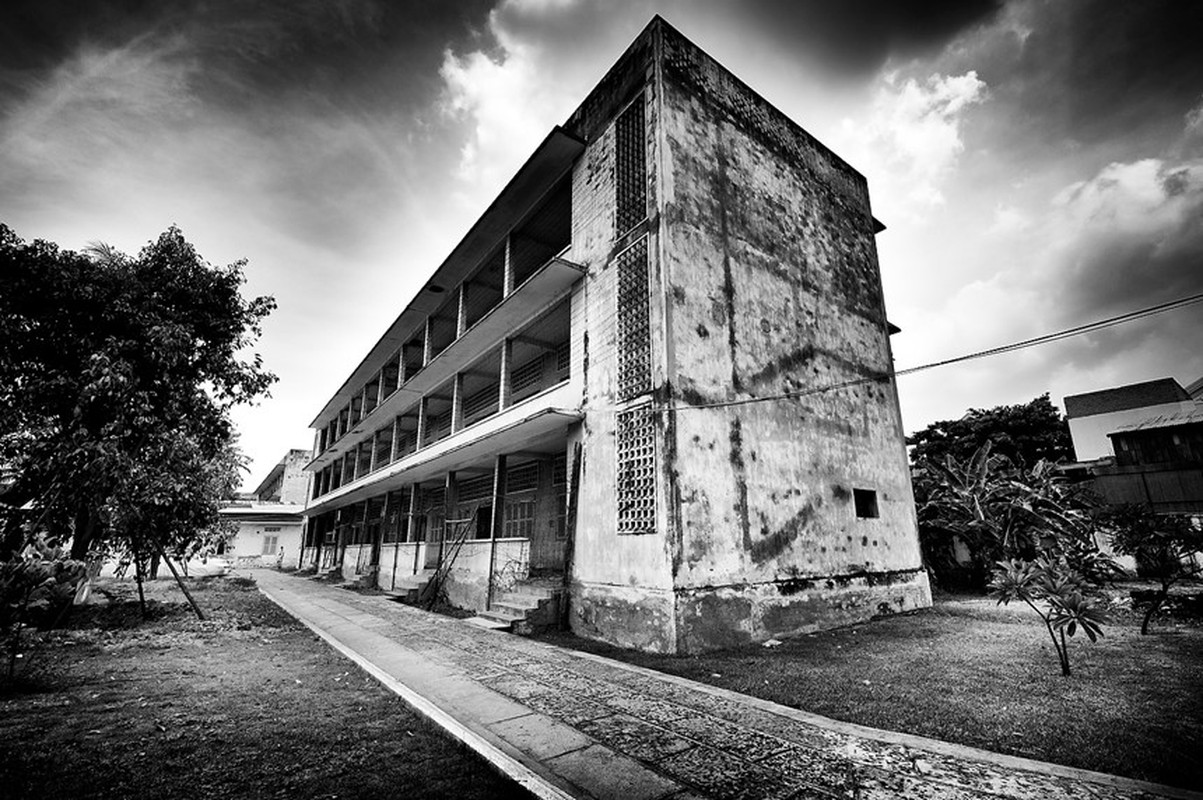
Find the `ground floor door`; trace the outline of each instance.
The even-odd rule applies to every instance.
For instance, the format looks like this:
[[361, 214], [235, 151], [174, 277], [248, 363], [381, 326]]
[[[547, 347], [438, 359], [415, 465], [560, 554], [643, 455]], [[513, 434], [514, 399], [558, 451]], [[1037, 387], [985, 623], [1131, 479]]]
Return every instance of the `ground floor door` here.
[[436, 568], [438, 564], [440, 546], [444, 531], [444, 511], [435, 509], [427, 514], [425, 528], [425, 539], [426, 543], [424, 567], [428, 569]]

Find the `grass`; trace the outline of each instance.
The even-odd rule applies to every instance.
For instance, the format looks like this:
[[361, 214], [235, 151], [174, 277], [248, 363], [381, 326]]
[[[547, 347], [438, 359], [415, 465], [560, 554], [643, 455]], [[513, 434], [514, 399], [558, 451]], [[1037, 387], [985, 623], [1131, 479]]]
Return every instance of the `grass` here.
[[1063, 677], [1045, 629], [1030, 608], [1000, 607], [984, 597], [941, 598], [931, 609], [793, 639], [771, 648], [756, 645], [695, 656], [674, 657], [623, 650], [561, 633], [544, 635], [546, 640], [842, 720], [1060, 764], [1190, 788], [1203, 788], [1203, 633], [1198, 622], [1162, 619], [1148, 636], [1139, 636], [1140, 616], [1129, 610], [1117, 612], [1099, 643], [1091, 644], [1081, 634], [1070, 640], [1071, 677]]
[[131, 581], [101, 584], [112, 601], [74, 611], [66, 629], [44, 634], [14, 683], [0, 686], [0, 795], [13, 798], [240, 797], [523, 797], [523, 792], [453, 741], [267, 600], [244, 578], [189, 579], [190, 588], [210, 620], [196, 621], [173, 582], [162, 580], [147, 584], [151, 619], [142, 620]]

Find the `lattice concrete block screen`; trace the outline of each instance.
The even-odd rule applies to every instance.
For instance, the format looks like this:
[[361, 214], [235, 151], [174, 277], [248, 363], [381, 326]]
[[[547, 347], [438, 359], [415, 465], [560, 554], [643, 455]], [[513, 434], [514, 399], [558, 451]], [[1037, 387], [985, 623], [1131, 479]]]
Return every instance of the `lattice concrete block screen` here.
[[617, 499], [618, 505], [617, 528], [619, 534], [639, 534], [655, 532], [656, 522], [655, 477], [656, 458], [654, 412], [646, 406], [617, 413]]
[[618, 398], [626, 400], [651, 391], [649, 307], [647, 239], [644, 237], [620, 254], [617, 260], [618, 280]]
[[644, 111], [644, 99], [641, 94], [619, 117], [616, 123], [616, 225], [618, 234], [623, 234], [647, 216], [647, 192]]

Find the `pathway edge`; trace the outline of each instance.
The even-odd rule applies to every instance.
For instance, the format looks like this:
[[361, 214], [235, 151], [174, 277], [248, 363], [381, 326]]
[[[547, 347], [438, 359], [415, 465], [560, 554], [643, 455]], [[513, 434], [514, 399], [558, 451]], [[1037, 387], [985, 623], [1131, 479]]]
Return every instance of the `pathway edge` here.
[[311, 631], [342, 655], [349, 659], [399, 697], [416, 711], [430, 720], [452, 737], [486, 759], [494, 768], [542, 800], [576, 800], [574, 796], [551, 783], [539, 774], [486, 740], [426, 698], [372, 663], [317, 626], [291, 612], [277, 597], [257, 583], [258, 590], [276, 605]]

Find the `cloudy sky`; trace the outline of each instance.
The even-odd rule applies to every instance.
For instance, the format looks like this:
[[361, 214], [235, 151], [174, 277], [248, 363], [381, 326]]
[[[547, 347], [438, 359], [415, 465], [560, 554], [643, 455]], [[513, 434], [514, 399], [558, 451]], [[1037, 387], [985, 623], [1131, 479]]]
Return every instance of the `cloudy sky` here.
[[[252, 488], [288, 448], [312, 446], [307, 424], [547, 131], [566, 117], [655, 13], [659, 13], [868, 177], [876, 216], [889, 226], [878, 238], [889, 317], [904, 330], [892, 339], [898, 368], [935, 361], [1203, 292], [1203, 61], [1196, 41], [1203, 22], [1202, 2], [975, 1], [605, 0], [273, 0], [31, 0], [6, 3], [0, 14], [0, 218], [25, 239], [46, 238], [72, 249], [100, 240], [132, 253], [175, 222], [210, 263], [247, 259], [248, 293], [274, 295], [279, 304], [257, 349], [280, 380], [260, 406], [237, 412]], [[1203, 375], [1203, 306], [1198, 305], [1056, 344], [899, 378], [906, 430], [981, 407], [1077, 393], [1167, 375], [1187, 383]]]

